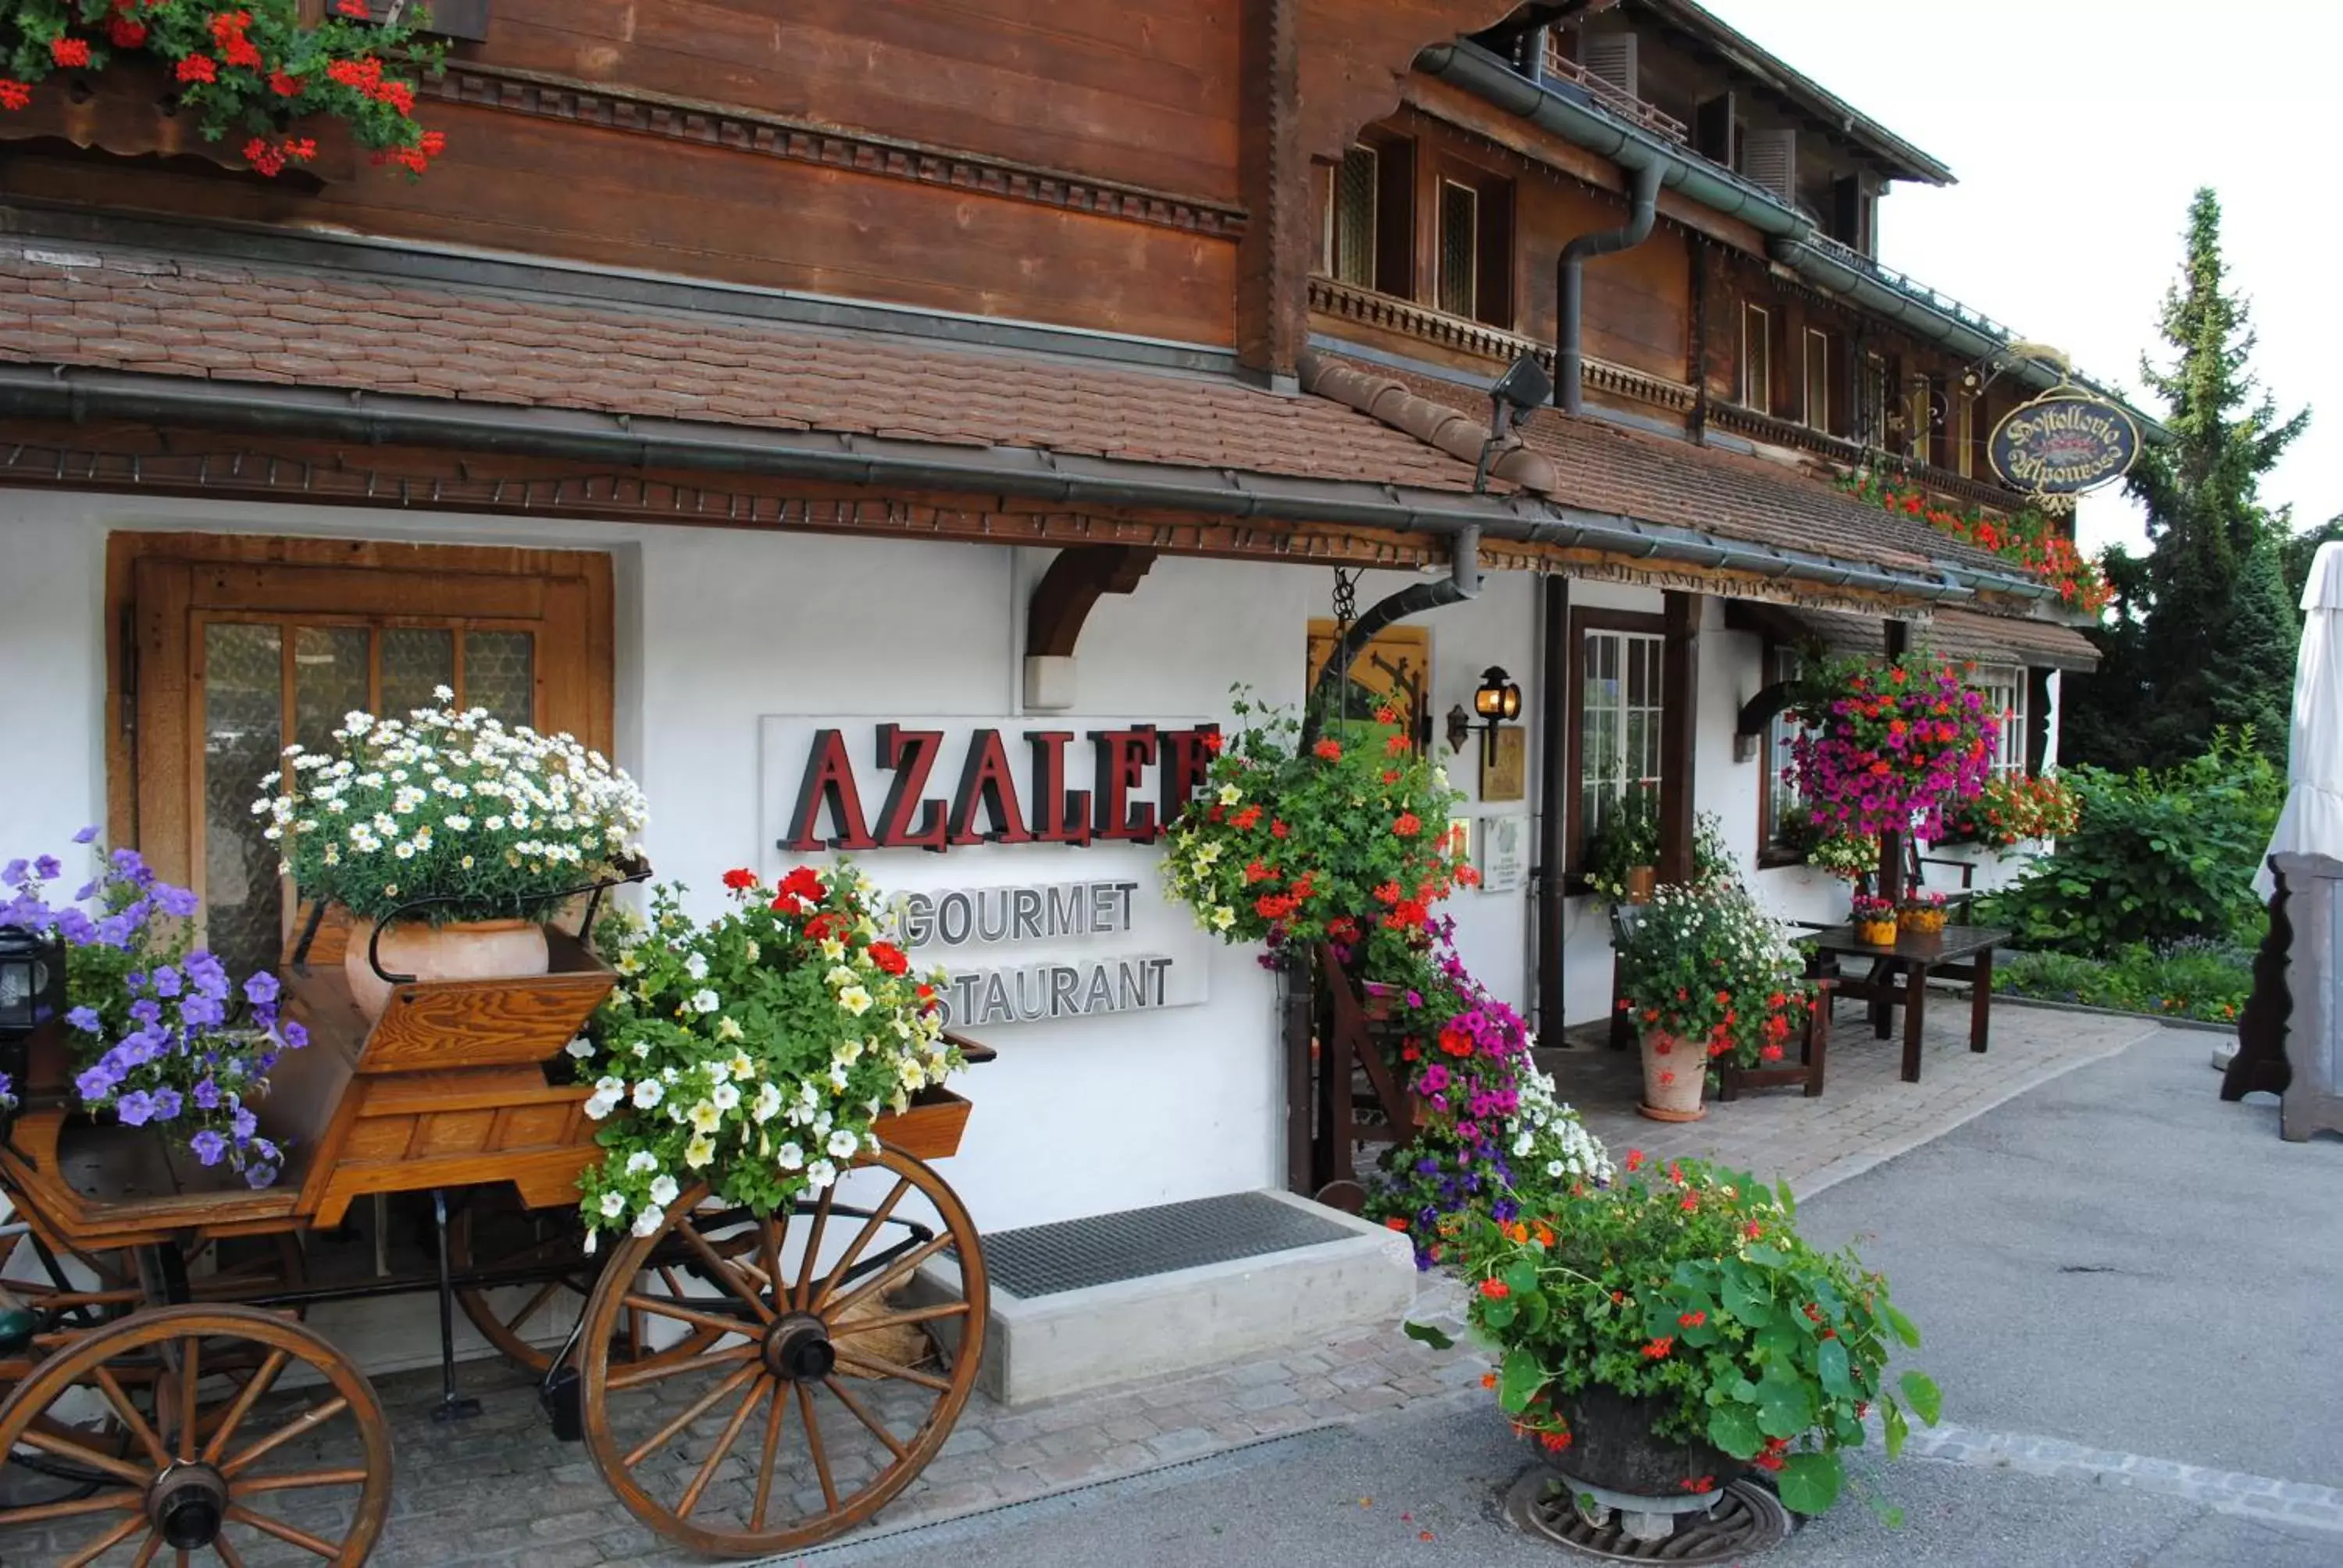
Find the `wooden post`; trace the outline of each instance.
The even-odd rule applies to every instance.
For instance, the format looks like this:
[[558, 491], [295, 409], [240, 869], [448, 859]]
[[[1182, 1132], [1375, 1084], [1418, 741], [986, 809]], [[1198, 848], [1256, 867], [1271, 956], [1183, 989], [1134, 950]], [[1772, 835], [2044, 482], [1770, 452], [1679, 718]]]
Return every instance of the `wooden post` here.
[[1569, 578], [1555, 574], [1543, 578], [1544, 630], [1539, 699], [1539, 843], [1536, 876], [1536, 1014], [1540, 1039], [1549, 1046], [1565, 1043], [1564, 944], [1566, 931], [1565, 870], [1568, 856], [1568, 808], [1578, 780], [1569, 776], [1571, 693], [1568, 689], [1572, 636]]
[[1306, 1196], [1313, 1192], [1313, 1090], [1312, 1066], [1315, 990], [1310, 962], [1304, 956], [1289, 950], [1281, 973], [1283, 1032], [1286, 1055], [1286, 1162], [1289, 1191]]
[[1662, 885], [1689, 881], [1694, 869], [1694, 760], [1697, 728], [1697, 669], [1702, 595], [1671, 590], [1664, 595], [1664, 624], [1658, 880]]
[[[1875, 896], [1893, 902], [1899, 901], [1903, 891], [1907, 833], [1900, 829], [1880, 834], [1880, 860], [1875, 886]], [[1888, 660], [1903, 658], [1909, 647], [1909, 623], [1890, 618], [1884, 624], [1885, 650]]]

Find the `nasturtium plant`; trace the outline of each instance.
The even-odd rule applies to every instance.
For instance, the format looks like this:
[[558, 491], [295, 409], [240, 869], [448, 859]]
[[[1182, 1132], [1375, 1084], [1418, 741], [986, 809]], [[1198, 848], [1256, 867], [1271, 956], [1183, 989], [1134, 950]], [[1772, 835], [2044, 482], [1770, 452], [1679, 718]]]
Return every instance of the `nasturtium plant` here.
[[[1595, 1387], [1650, 1403], [1653, 1436], [1666, 1443], [1704, 1443], [1772, 1475], [1785, 1506], [1804, 1514], [1827, 1511], [1846, 1484], [1842, 1454], [1867, 1442], [1866, 1420], [1876, 1414], [1890, 1457], [1901, 1452], [1914, 1418], [1934, 1425], [1942, 1404], [1936, 1384], [1916, 1369], [1890, 1374], [1892, 1349], [1918, 1347], [1919, 1331], [1891, 1302], [1886, 1279], [1865, 1268], [1851, 1249], [1826, 1253], [1799, 1236], [1788, 1188], [1765, 1189], [1749, 1176], [1683, 1161], [1656, 1169], [1632, 1150], [1616, 1181], [1576, 1183], [1548, 1204], [1508, 1221], [1470, 1212], [1453, 1221], [1450, 1257], [1470, 1287], [1468, 1323], [1499, 1358], [1486, 1382], [1514, 1428], [1559, 1455], [1572, 1444], [1574, 1399]], [[1726, 1478], [1693, 1474], [1678, 1479], [1685, 1492], [1706, 1492]], [[1411, 1324], [1411, 1334], [1438, 1343], [1444, 1336]]]

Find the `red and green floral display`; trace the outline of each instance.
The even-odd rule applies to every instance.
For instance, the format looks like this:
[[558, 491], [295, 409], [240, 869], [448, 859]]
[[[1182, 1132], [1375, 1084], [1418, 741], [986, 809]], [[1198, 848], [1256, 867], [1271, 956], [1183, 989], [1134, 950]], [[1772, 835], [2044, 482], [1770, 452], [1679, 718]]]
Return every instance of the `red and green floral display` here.
[[1890, 510], [1922, 518], [1939, 530], [2017, 565], [2056, 588], [2066, 604], [2095, 615], [2112, 600], [2114, 591], [2096, 564], [2086, 558], [2054, 521], [2037, 510], [2025, 508], [1999, 517], [1976, 507], [1958, 511], [1932, 499], [1920, 489], [1871, 471], [1856, 471], [1840, 481], [1845, 492]]
[[271, 176], [317, 156], [315, 138], [296, 134], [297, 122], [319, 115], [342, 121], [376, 159], [419, 174], [443, 151], [447, 138], [416, 121], [417, 78], [440, 70], [441, 49], [418, 39], [427, 9], [411, 6], [397, 21], [372, 22], [366, 0], [328, 0], [326, 15], [312, 25], [300, 22], [297, 0], [247, 0], [231, 6], [203, 0], [0, 0], [0, 111], [23, 110], [56, 70], [101, 70], [123, 55], [145, 54], [165, 65], [181, 105], [213, 141], [246, 134], [240, 154], [254, 171]]
[[1382, 709], [1372, 725], [1353, 724], [1303, 747], [1299, 719], [1237, 697], [1232, 709], [1247, 726], [1212, 759], [1205, 785], [1169, 830], [1163, 874], [1168, 895], [1191, 906], [1201, 926], [1230, 941], [1263, 941], [1273, 949], [1327, 940], [1364, 954], [1360, 972], [1373, 980], [1402, 972], [1409, 953], [1429, 950], [1433, 906], [1478, 877], [1448, 834], [1450, 807], [1461, 798], [1438, 768], [1413, 749], [1394, 709]]
[[[1826, 1512], [1846, 1485], [1842, 1452], [1865, 1446], [1867, 1418], [1877, 1415], [1891, 1458], [1903, 1448], [1913, 1415], [1932, 1425], [1941, 1413], [1938, 1388], [1917, 1370], [1889, 1378], [1890, 1341], [1915, 1348], [1919, 1332], [1890, 1302], [1887, 1282], [1849, 1250], [1825, 1253], [1798, 1235], [1787, 1185], [1770, 1191], [1745, 1174], [1673, 1161], [1658, 1171], [1632, 1150], [1616, 1181], [1573, 1183], [1554, 1205], [1503, 1221], [1475, 1211], [1453, 1222], [1450, 1256], [1470, 1286], [1468, 1322], [1502, 1357], [1485, 1382], [1518, 1431], [1560, 1454], [1574, 1442], [1572, 1412], [1579, 1396], [1595, 1388], [1654, 1403], [1654, 1433], [1663, 1440], [1706, 1446], [1773, 1474], [1783, 1504], [1803, 1514]], [[1680, 1476], [1681, 1490], [1701, 1494], [1731, 1479], [1729, 1473]], [[1453, 1342], [1437, 1329], [1409, 1323], [1410, 1335], [1443, 1348]]]
[[1915, 829], [1931, 839], [1941, 836], [1943, 809], [1953, 801], [1976, 799], [1988, 779], [2000, 729], [1980, 692], [1965, 683], [1963, 666], [1909, 655], [1885, 663], [1854, 659], [1829, 662], [1798, 683], [1793, 710], [1799, 726], [1786, 778], [1798, 789], [1824, 830], [1863, 836]]
[[1729, 884], [1670, 885], [1659, 889], [1617, 942], [1622, 1010], [1628, 1013], [1655, 1054], [1664, 1059], [1682, 1053], [1681, 1064], [1661, 1066], [1663, 1074], [1704, 1072], [1712, 1060], [1750, 1068], [1779, 1062], [1811, 1004], [1802, 958], [1781, 924], [1765, 913], [1745, 890]]
[[2080, 796], [2054, 773], [2036, 775], [1997, 773], [1990, 778], [1976, 799], [1954, 801], [1944, 813], [1944, 841], [1971, 841], [1996, 848], [2006, 848], [2026, 840], [2052, 840], [2072, 833], [2080, 826], [2082, 805]]

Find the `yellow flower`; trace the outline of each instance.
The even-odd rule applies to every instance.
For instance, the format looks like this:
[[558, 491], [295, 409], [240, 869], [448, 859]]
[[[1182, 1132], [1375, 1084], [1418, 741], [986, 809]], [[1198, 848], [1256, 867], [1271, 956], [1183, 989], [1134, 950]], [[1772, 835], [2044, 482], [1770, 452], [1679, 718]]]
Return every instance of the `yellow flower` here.
[[712, 1132], [721, 1122], [721, 1114], [710, 1101], [702, 1100], [690, 1108], [688, 1119], [697, 1132], [704, 1135]]
[[872, 1000], [869, 992], [858, 984], [840, 990], [838, 998], [839, 1005], [859, 1017], [872, 1005]]
[[1214, 929], [1224, 931], [1232, 928], [1235, 921], [1236, 914], [1232, 907], [1223, 905], [1215, 909], [1212, 917], [1212, 923]]
[[1219, 791], [1219, 803], [1224, 807], [1233, 807], [1239, 804], [1242, 798], [1241, 789], [1233, 783], [1222, 785]]
[[684, 1151], [684, 1158], [688, 1165], [696, 1170], [705, 1167], [713, 1158], [715, 1149], [711, 1139], [704, 1133], [693, 1137], [688, 1143]]

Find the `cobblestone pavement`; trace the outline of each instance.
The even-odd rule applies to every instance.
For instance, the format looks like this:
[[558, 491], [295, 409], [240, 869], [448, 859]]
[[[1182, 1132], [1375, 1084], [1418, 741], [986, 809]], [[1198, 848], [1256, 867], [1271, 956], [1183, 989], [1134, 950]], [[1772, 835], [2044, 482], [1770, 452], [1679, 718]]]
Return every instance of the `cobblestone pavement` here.
[[1986, 1054], [1967, 1049], [1968, 1009], [1965, 994], [1934, 996], [1926, 1019], [1921, 1082], [1902, 1082], [1900, 1015], [1896, 1039], [1875, 1040], [1857, 1005], [1840, 1004], [1827, 1054], [1825, 1094], [1810, 1101], [1796, 1087], [1760, 1091], [1731, 1102], [1713, 1102], [1699, 1122], [1666, 1123], [1643, 1118], [1634, 1110], [1642, 1090], [1640, 1054], [1634, 1050], [1611, 1050], [1602, 1043], [1604, 1029], [1572, 1032], [1590, 1040], [1535, 1053], [1589, 1127], [1614, 1152], [1633, 1147], [1662, 1158], [1701, 1158], [1773, 1181], [1786, 1180], [1802, 1198], [1891, 1159], [2050, 1079], [2122, 1050], [2164, 1027], [2148, 1020], [1995, 1004]]
[[[1114, 1390], [1012, 1412], [975, 1395], [940, 1454], [864, 1533], [892, 1533], [1380, 1412], [1478, 1398], [1483, 1365], [1464, 1350], [1437, 1353], [1403, 1336], [1397, 1324], [1345, 1331], [1282, 1354], [1192, 1377]], [[1894, 1156], [2053, 1076], [2122, 1050], [2157, 1025], [2009, 1007], [1996, 1008], [1993, 1051], [1975, 1057], [1965, 1048], [1966, 1009], [1945, 1006], [1930, 1033], [1922, 1084], [1899, 1082], [1896, 1043], [1871, 1041], [1852, 1008], [1843, 1010], [1825, 1098], [1776, 1091], [1713, 1108], [1704, 1122], [1669, 1126], [1635, 1116], [1636, 1058], [1595, 1048], [1544, 1052], [1563, 1089], [1605, 1142], [1667, 1157], [1702, 1156], [1789, 1181], [1804, 1194]], [[466, 1365], [465, 1389], [482, 1402], [478, 1417], [449, 1426], [434, 1422], [437, 1374], [403, 1372], [376, 1382], [394, 1433], [396, 1480], [390, 1515], [375, 1563], [453, 1568], [556, 1568], [697, 1562], [636, 1522], [608, 1490], [583, 1447], [555, 1441], [538, 1404], [534, 1382], [494, 1361]], [[1447, 1281], [1421, 1280], [1415, 1317], [1456, 1327], [1462, 1297]], [[0, 1563], [61, 1561], [56, 1539], [29, 1531], [0, 1535]], [[706, 1416], [676, 1440], [675, 1464], [694, 1466], [722, 1423]], [[251, 1567], [315, 1560], [294, 1546], [268, 1541], [243, 1553]], [[331, 1504], [312, 1514], [285, 1509], [287, 1518], [330, 1534]], [[747, 1485], [736, 1457], [715, 1478], [719, 1488]], [[1937, 1433], [1949, 1459], [1979, 1433]], [[832, 1409], [823, 1426], [860, 1435], [852, 1422]], [[2043, 1455], [2040, 1462], [2103, 1462], [2110, 1456]], [[2015, 1462], [1998, 1449], [1981, 1462]]]

